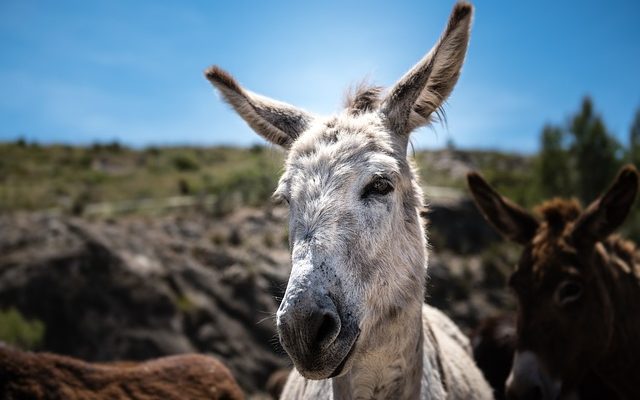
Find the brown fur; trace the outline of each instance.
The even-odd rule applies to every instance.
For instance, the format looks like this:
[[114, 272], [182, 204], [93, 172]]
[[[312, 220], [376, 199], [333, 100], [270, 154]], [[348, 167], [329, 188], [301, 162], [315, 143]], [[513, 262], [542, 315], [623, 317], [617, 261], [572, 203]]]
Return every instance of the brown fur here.
[[505, 399], [505, 383], [511, 369], [516, 339], [515, 315], [505, 314], [499, 316], [483, 319], [470, 335], [471, 343], [475, 362], [482, 371], [485, 378], [493, 389], [496, 400], [501, 400]]
[[555, 198], [544, 202], [535, 208], [535, 211], [542, 216], [547, 229], [552, 232], [560, 232], [570, 223], [576, 220], [582, 211], [582, 208], [576, 199], [572, 199], [568, 200], [559, 198]]
[[[475, 361], [494, 390], [495, 400], [502, 400], [506, 399], [505, 384], [511, 369], [517, 340], [516, 329], [516, 314], [506, 313], [482, 320], [472, 333], [470, 337]], [[575, 392], [567, 393], [560, 400], [615, 400], [619, 398], [612, 389], [603, 382], [601, 378], [591, 370], [578, 386]]]
[[56, 354], [23, 352], [0, 345], [0, 398], [10, 400], [62, 399], [67, 400], [135, 399], [139, 400], [156, 399], [170, 400], [187, 399], [240, 400], [245, 397], [228, 369], [215, 358], [201, 355], [184, 355], [161, 358], [145, 362], [131, 362], [95, 364]]
[[470, 175], [469, 184], [477, 204], [489, 222], [508, 238], [517, 241], [525, 246], [516, 270], [510, 278], [510, 285], [518, 297], [518, 335], [516, 349], [520, 352], [533, 352], [541, 360], [541, 366], [552, 380], [561, 382], [563, 394], [573, 390], [591, 373], [600, 378], [622, 398], [640, 399], [640, 255], [633, 243], [611, 233], [623, 222], [631, 207], [638, 189], [638, 172], [631, 166], [623, 168], [611, 188], [584, 211], [575, 200], [555, 199], [544, 203], [536, 209], [543, 219], [538, 221], [521, 208], [499, 195], [477, 174]]

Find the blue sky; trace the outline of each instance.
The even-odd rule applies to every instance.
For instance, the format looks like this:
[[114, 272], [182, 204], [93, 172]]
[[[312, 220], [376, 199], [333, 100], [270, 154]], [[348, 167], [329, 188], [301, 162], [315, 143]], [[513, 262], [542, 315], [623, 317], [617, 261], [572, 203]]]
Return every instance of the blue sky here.
[[[89, 143], [116, 139], [133, 146], [172, 144], [225, 144], [246, 145], [262, 142], [217, 96], [201, 73], [209, 64], [218, 64], [232, 73], [247, 89], [321, 113], [337, 112], [346, 88], [365, 77], [377, 84], [389, 86], [429, 50], [445, 25], [453, 1], [325, 1], [321, 2], [249, 1], [67, 1], [0, 0], [0, 140], [12, 140], [20, 136], [43, 142]], [[625, 142], [634, 112], [640, 107], [640, 1], [559, 1], [505, 2], [476, 0], [476, 14], [468, 56], [463, 74], [447, 106], [448, 125], [419, 131], [413, 136], [416, 147], [442, 147], [450, 137], [459, 147], [500, 149], [527, 152], [536, 151], [539, 131], [546, 122], [561, 123], [578, 107], [583, 95], [590, 94], [610, 129]]]

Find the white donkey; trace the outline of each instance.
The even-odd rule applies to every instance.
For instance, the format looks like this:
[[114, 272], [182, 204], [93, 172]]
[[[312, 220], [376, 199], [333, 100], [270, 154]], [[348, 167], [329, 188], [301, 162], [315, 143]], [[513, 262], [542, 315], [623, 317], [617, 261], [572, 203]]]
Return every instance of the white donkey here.
[[281, 343], [295, 365], [283, 392], [282, 399], [492, 399], [492, 392], [470, 356], [468, 340], [446, 316], [423, 303], [427, 257], [425, 233], [419, 213], [424, 200], [416, 173], [407, 157], [407, 146], [411, 131], [430, 122], [452, 90], [459, 76], [467, 48], [473, 9], [468, 3], [457, 3], [443, 35], [433, 49], [384, 96], [379, 88], [360, 88], [351, 97], [344, 112], [324, 118], [292, 106], [271, 100], [243, 89], [229, 74], [215, 66], [206, 70], [206, 76], [228, 102], [255, 131], [269, 141], [288, 150], [286, 166], [275, 195], [289, 203], [292, 269], [285, 295], [277, 314], [277, 327]]

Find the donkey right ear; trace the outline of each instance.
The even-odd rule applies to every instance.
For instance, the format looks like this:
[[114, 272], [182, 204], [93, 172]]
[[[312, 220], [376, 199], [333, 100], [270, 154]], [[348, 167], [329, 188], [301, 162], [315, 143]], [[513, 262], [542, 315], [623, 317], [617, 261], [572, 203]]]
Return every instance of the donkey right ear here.
[[430, 122], [433, 114], [437, 114], [458, 80], [468, 46], [473, 9], [471, 5], [461, 0], [454, 7], [447, 25], [440, 39], [427, 55], [420, 61], [396, 83], [384, 100], [381, 109], [386, 116], [392, 130], [403, 137], [407, 137], [411, 131]]
[[588, 245], [604, 239], [618, 228], [623, 223], [630, 211], [636, 197], [638, 191], [639, 181], [639, 176], [638, 172], [634, 166], [630, 164], [622, 168], [618, 174], [614, 182], [606, 193], [589, 205], [575, 223], [572, 233], [572, 237], [575, 242], [584, 245]]
[[311, 114], [299, 108], [258, 95], [242, 88], [229, 73], [216, 66], [212, 66], [205, 70], [205, 76], [221, 93], [227, 103], [231, 105], [236, 111], [254, 131], [270, 142], [288, 149], [299, 135], [306, 130], [313, 118]]
[[537, 220], [525, 210], [508, 199], [497, 193], [478, 173], [471, 172], [467, 175], [468, 185], [476, 204], [487, 221], [506, 238], [513, 241], [524, 245], [528, 243], [534, 236], [539, 224]]

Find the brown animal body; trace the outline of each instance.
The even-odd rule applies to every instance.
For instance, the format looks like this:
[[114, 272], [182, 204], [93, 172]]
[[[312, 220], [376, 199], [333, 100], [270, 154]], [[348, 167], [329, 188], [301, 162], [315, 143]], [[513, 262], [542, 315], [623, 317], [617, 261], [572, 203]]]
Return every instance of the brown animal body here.
[[224, 365], [214, 358], [201, 355], [183, 355], [166, 357], [140, 363], [134, 362], [106, 364], [92, 364], [68, 357], [46, 353], [31, 353], [0, 346], [0, 398], [7, 400], [28, 400], [48, 399], [81, 400], [158, 399], [169, 400], [176, 399], [241, 400], [244, 396], [232, 375]]
[[543, 219], [539, 221], [526, 211], [500, 195], [477, 174], [469, 174], [469, 185], [478, 206], [489, 222], [507, 238], [525, 246], [519, 262], [508, 283], [518, 298], [517, 335], [514, 363], [507, 385], [508, 398], [554, 399], [573, 391], [583, 382], [590, 383], [589, 373], [601, 380], [622, 399], [640, 399], [640, 257], [634, 244], [612, 234], [624, 221], [634, 201], [638, 188], [638, 173], [632, 165], [622, 169], [611, 188], [583, 211], [576, 200], [552, 200], [542, 204], [538, 209]]
[[[495, 400], [504, 400], [506, 396], [505, 386], [512, 367], [514, 354], [516, 350], [517, 337], [516, 332], [516, 315], [509, 313], [486, 318], [479, 323], [470, 336], [475, 361], [494, 391]], [[575, 392], [563, 394], [561, 400], [615, 400], [619, 398], [613, 390], [603, 382], [601, 378], [591, 370], [577, 387]]]
[[494, 317], [486, 318], [473, 330], [470, 336], [474, 359], [481, 370], [487, 381], [494, 390], [494, 395], [496, 400], [503, 400], [505, 397], [505, 384], [511, 369], [515, 349], [516, 335], [515, 316], [510, 314], [505, 314]]

